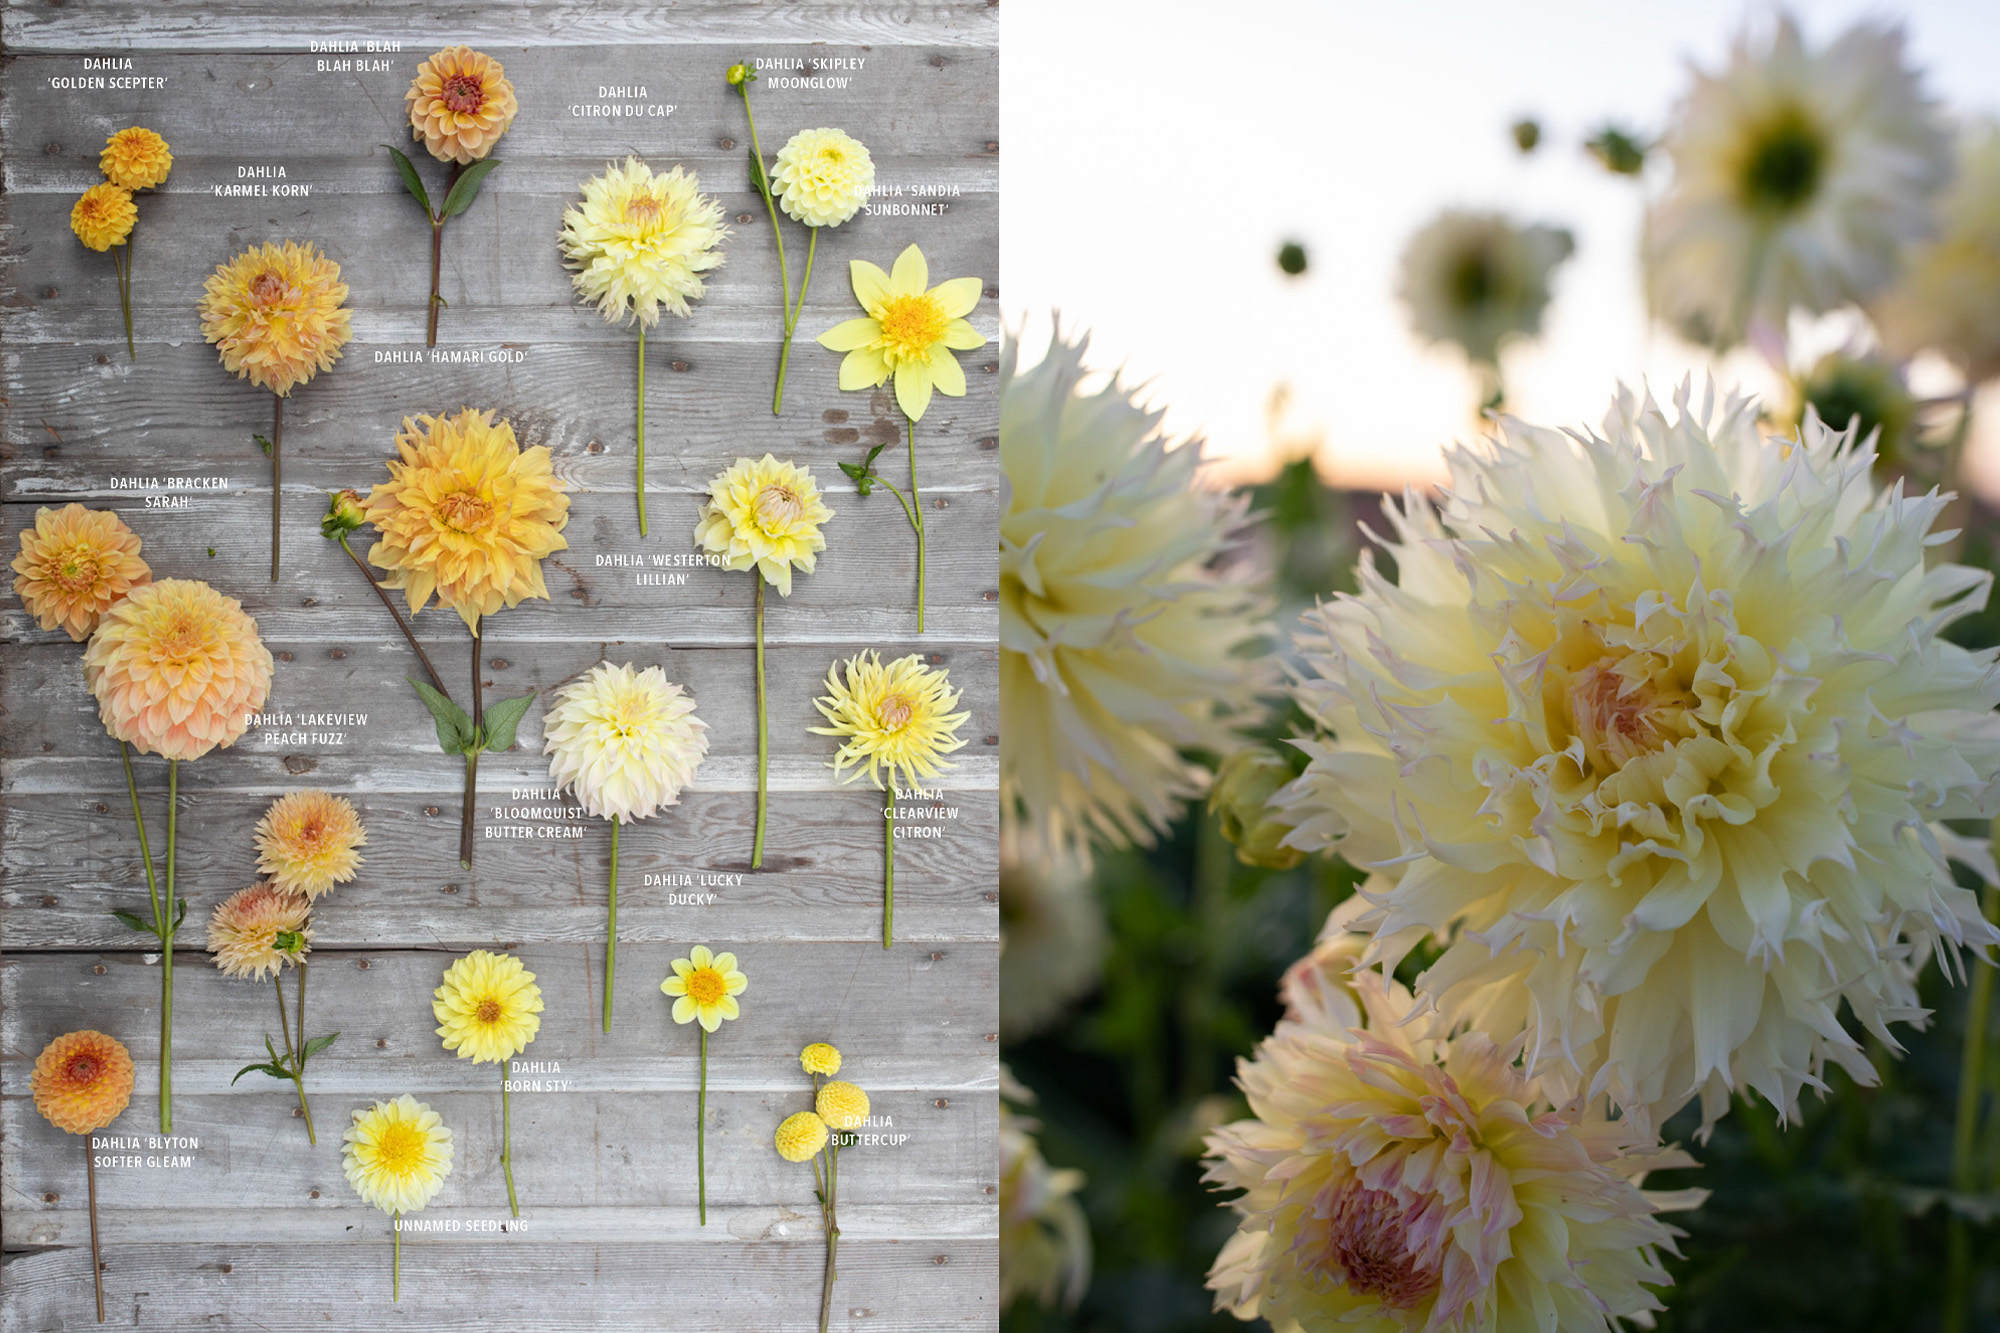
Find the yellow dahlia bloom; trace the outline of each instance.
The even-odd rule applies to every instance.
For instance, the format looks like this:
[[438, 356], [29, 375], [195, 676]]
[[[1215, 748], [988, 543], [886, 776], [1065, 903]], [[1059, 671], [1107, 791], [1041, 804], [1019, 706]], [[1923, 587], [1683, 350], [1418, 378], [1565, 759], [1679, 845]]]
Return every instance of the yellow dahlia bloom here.
[[678, 167], [657, 176], [637, 157], [629, 157], [622, 168], [614, 164], [582, 185], [583, 203], [566, 209], [560, 241], [576, 292], [599, 307], [607, 320], [634, 319], [648, 329], [657, 323], [662, 306], [679, 317], [689, 315], [689, 301], [705, 294], [704, 274], [725, 262], [719, 245], [728, 235], [719, 201], [700, 192], [699, 177]]
[[1873, 312], [1885, 345], [1903, 359], [1930, 348], [1948, 356], [1974, 383], [2000, 376], [2000, 125], [1984, 121], [1961, 132], [1957, 174], [1940, 204], [1941, 234], [1916, 251], [1902, 278]]
[[1725, 348], [1741, 340], [1753, 317], [1782, 331], [1793, 306], [1817, 312], [1873, 297], [1895, 276], [1907, 247], [1930, 233], [1934, 197], [1950, 177], [1951, 145], [1937, 109], [1907, 61], [1902, 29], [1865, 19], [1821, 50], [1808, 50], [1792, 17], [1780, 13], [1768, 44], [1758, 44], [1747, 30], [1736, 40], [1727, 68], [1714, 74], [1698, 71], [1665, 139], [1674, 181], [1648, 213], [1642, 250], [1648, 301], [1654, 313], [1691, 340]]
[[288, 962], [297, 967], [309, 950], [312, 931], [309, 923], [310, 901], [303, 895], [265, 880], [233, 894], [214, 909], [207, 931], [207, 948], [215, 957], [215, 966], [229, 976], [261, 980], [276, 976]]
[[136, 223], [137, 211], [129, 190], [117, 184], [105, 183], [88, 188], [74, 206], [71, 215], [72, 230], [79, 240], [90, 249], [101, 252], [126, 243]]
[[476, 634], [480, 618], [531, 597], [548, 598], [540, 560], [569, 546], [562, 536], [570, 504], [544, 445], [521, 450], [510, 422], [467, 407], [454, 416], [406, 418], [395, 440], [402, 461], [388, 463], [391, 480], [371, 488], [365, 512], [380, 537], [369, 551], [368, 560], [389, 573], [382, 586], [404, 589], [412, 615], [422, 610], [434, 593], [454, 609]]
[[870, 1111], [870, 1103], [866, 1092], [850, 1082], [831, 1081], [821, 1085], [816, 1094], [814, 1111], [831, 1129], [837, 1131], [853, 1131], [863, 1126]]
[[725, 556], [727, 569], [742, 570], [756, 566], [764, 580], [789, 597], [792, 568], [811, 574], [826, 543], [819, 526], [834, 515], [824, 503], [811, 471], [789, 463], [781, 463], [768, 453], [760, 460], [741, 458], [710, 482], [708, 499], [701, 508], [695, 536], [705, 551]]
[[439, 51], [420, 64], [405, 100], [413, 137], [437, 160], [467, 164], [486, 158], [514, 120], [518, 107], [514, 86], [504, 76], [503, 64], [462, 44]]
[[440, 1025], [436, 1030], [445, 1048], [477, 1063], [500, 1063], [524, 1050], [539, 1032], [544, 1003], [534, 975], [513, 955], [476, 950], [452, 963], [434, 993], [433, 1012]]
[[676, 804], [682, 789], [690, 783], [707, 749], [706, 724], [694, 714], [695, 702], [656, 665], [638, 672], [630, 665], [598, 664], [582, 678], [561, 688], [544, 719], [545, 753], [553, 756], [549, 777], [559, 787], [569, 787], [586, 810], [599, 818], [632, 821], [649, 817], [663, 807]]
[[1574, 240], [1568, 231], [1550, 226], [1518, 224], [1502, 214], [1448, 209], [1413, 235], [1402, 254], [1398, 290], [1417, 334], [1427, 342], [1454, 344], [1474, 363], [1496, 367], [1503, 344], [1512, 337], [1537, 335], [1551, 295], [1552, 272], [1574, 252]]
[[1085, 393], [1087, 337], [1067, 338], [1059, 327], [1043, 362], [1022, 371], [1015, 338], [1005, 339], [1001, 361], [1000, 459], [1008, 490], [1000, 525], [1001, 706], [1008, 728], [1000, 778], [1003, 808], [1022, 813], [1034, 840], [1079, 856], [1093, 837], [1111, 845], [1151, 841], [1186, 801], [1206, 791], [1210, 774], [1185, 752], [1228, 753], [1259, 716], [1258, 696], [1272, 676], [1267, 657], [1250, 649], [1269, 632], [1264, 596], [1243, 576], [1215, 570], [1243, 527], [1246, 501], [1202, 483], [1199, 442], [1170, 443], [1158, 429], [1160, 414], [1137, 406], [1133, 390], [1114, 381]]
[[828, 1126], [814, 1111], [794, 1113], [781, 1122], [774, 1135], [775, 1147], [784, 1160], [795, 1163], [807, 1162], [826, 1146], [829, 1136]]
[[1755, 1090], [1786, 1114], [1831, 1061], [1868, 1083], [1874, 1070], [1839, 1008], [1888, 1043], [1887, 1022], [1921, 1016], [1912, 965], [1937, 941], [1977, 947], [2000, 938], [1947, 867], [1947, 853], [1978, 859], [1941, 821], [1993, 815], [2000, 768], [2000, 679], [1993, 657], [1947, 643], [1943, 628], [1985, 606], [1990, 574], [1925, 559], [1949, 497], [1873, 486], [1871, 447], [1808, 419], [1799, 440], [1761, 439], [1747, 402], [1692, 401], [1683, 387], [1673, 414], [1621, 393], [1598, 436], [1505, 423], [1491, 454], [1455, 450], [1442, 513], [1414, 494], [1389, 513], [1398, 578], [1390, 583], [1364, 554], [1358, 593], [1306, 613], [1298, 701], [1323, 732], [1285, 803], [1301, 849], [1337, 843], [1350, 861], [1376, 872], [1362, 892], [1376, 907], [1360, 920], [1389, 960], [1427, 933], [1445, 948], [1416, 986], [1447, 1018], [1503, 1039], [1525, 1031], [1525, 1059], [1557, 1101], [1595, 1089], [1656, 1123], [1698, 1093], [1711, 1124], [1738, 1090]]
[[1656, 1214], [1695, 1202], [1692, 1196], [1646, 1195], [1636, 1183], [1645, 1170], [1693, 1164], [1638, 1137], [1633, 1123], [1574, 1108], [1557, 1111], [1485, 1033], [1472, 1032], [1447, 1044], [1417, 1039], [1376, 975], [1357, 983], [1369, 1025], [1345, 1034], [1283, 1028], [1239, 1066], [1239, 1081], [1254, 1115], [1209, 1136], [1209, 1182], [1245, 1192], [1230, 1203], [1241, 1219], [1208, 1276], [1219, 1308], [1246, 1320], [1262, 1317], [1279, 1333], [1499, 1333], [1529, 1329], [1611, 1333], [1661, 1307], [1653, 1290], [1671, 1282], [1658, 1257], [1676, 1235]]
[[800, 1057], [801, 1068], [808, 1074], [826, 1076], [837, 1074], [841, 1066], [842, 1058], [837, 1048], [827, 1043], [813, 1043], [803, 1048]]
[[112, 737], [170, 759], [191, 760], [237, 740], [267, 699], [274, 663], [258, 635], [257, 624], [235, 601], [200, 581], [169, 579], [139, 587], [108, 610], [90, 640], [83, 661], [86, 684], [98, 701], [102, 720]]
[[671, 960], [673, 974], [662, 982], [661, 991], [674, 999], [672, 1018], [679, 1025], [698, 1020], [702, 1028], [711, 1033], [717, 1030], [723, 1021], [736, 1019], [741, 1011], [736, 997], [747, 989], [747, 976], [738, 969], [735, 954], [728, 952], [715, 954], [705, 945], [693, 947], [688, 957]]
[[106, 611], [134, 589], [151, 583], [150, 567], [140, 556], [142, 542], [113, 511], [91, 511], [74, 502], [60, 509], [38, 508], [34, 526], [19, 532], [21, 552], [13, 561], [14, 591], [43, 630], [63, 629], [73, 641], [82, 641], [96, 629]]
[[770, 180], [775, 198], [789, 217], [813, 227], [836, 227], [853, 217], [871, 194], [876, 171], [867, 147], [837, 128], [800, 130], [779, 150]]
[[984, 284], [976, 277], [953, 278], [931, 289], [927, 261], [914, 243], [899, 255], [890, 274], [863, 260], [850, 262], [853, 291], [867, 315], [842, 322], [819, 336], [818, 342], [829, 350], [846, 353], [840, 368], [839, 388], [846, 391], [878, 386], [894, 374], [897, 403], [912, 421], [922, 419], [934, 391], [958, 398], [966, 393], [965, 376], [952, 351], [981, 348], [987, 341], [963, 317], [976, 307]]
[[135, 126], [111, 134], [100, 156], [100, 168], [111, 183], [132, 191], [160, 186], [167, 179], [174, 160], [165, 140], [153, 130]]
[[358, 849], [366, 843], [366, 835], [355, 808], [347, 799], [314, 789], [305, 789], [286, 794], [273, 803], [258, 823], [254, 836], [258, 852], [257, 867], [280, 888], [305, 895], [309, 901], [330, 890], [335, 884], [352, 881], [361, 861]]
[[808, 728], [812, 733], [840, 737], [843, 744], [830, 765], [838, 774], [850, 765], [858, 766], [847, 782], [866, 774], [878, 789], [915, 789], [956, 765], [940, 760], [968, 743], [956, 734], [970, 713], [952, 713], [962, 694], [951, 687], [946, 669], [928, 670], [916, 653], [883, 665], [872, 650], [830, 668], [826, 681], [828, 693], [814, 702], [831, 726]]
[[1038, 1121], [1013, 1112], [1008, 1099], [1027, 1101], [1031, 1094], [1015, 1083], [1003, 1065], [999, 1122], [1000, 1306], [1003, 1311], [1017, 1299], [1027, 1297], [1046, 1307], [1075, 1307], [1089, 1285], [1091, 1246], [1089, 1225], [1075, 1196], [1086, 1181], [1081, 1170], [1052, 1168], [1042, 1154], [1036, 1136]]
[[349, 311], [343, 307], [349, 288], [340, 278], [340, 266], [310, 244], [286, 242], [247, 249], [222, 265], [207, 279], [198, 312], [205, 341], [217, 345], [224, 369], [282, 397], [335, 363], [352, 334]]
[[127, 1107], [134, 1087], [135, 1069], [127, 1048], [114, 1038], [94, 1030], [82, 1030], [58, 1036], [47, 1045], [35, 1060], [31, 1076], [31, 1092], [35, 1108], [59, 1129], [71, 1134], [87, 1134], [110, 1125]]
[[344, 1135], [344, 1168], [346, 1179], [363, 1201], [390, 1214], [421, 1211], [438, 1193], [453, 1167], [453, 1134], [431, 1107], [406, 1094], [353, 1112], [352, 1123]]

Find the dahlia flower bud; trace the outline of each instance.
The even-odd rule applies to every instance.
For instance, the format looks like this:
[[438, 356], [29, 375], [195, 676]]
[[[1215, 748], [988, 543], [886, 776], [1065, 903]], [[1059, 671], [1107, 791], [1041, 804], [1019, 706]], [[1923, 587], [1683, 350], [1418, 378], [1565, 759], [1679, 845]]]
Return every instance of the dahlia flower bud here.
[[365, 499], [359, 492], [352, 489], [345, 489], [331, 494], [329, 509], [322, 521], [321, 527], [323, 536], [329, 539], [336, 539], [359, 528], [366, 523]]
[[1281, 755], [1263, 746], [1238, 751], [1220, 766], [1207, 806], [1217, 817], [1223, 835], [1236, 849], [1236, 857], [1242, 864], [1285, 870], [1302, 862], [1305, 853], [1283, 842], [1292, 832], [1292, 823], [1273, 811], [1270, 799], [1295, 776], [1291, 764]]
[[728, 84], [732, 87], [755, 81], [757, 77], [753, 68], [745, 63], [736, 63], [727, 68], [725, 77]]

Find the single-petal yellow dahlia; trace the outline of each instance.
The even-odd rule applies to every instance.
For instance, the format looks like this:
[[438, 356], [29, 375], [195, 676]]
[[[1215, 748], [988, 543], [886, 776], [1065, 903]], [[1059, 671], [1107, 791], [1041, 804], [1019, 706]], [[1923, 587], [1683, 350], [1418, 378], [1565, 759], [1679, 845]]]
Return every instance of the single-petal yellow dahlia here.
[[82, 641], [96, 629], [106, 611], [136, 588], [151, 583], [151, 571], [140, 555], [142, 542], [112, 510], [91, 510], [73, 502], [60, 509], [38, 508], [34, 526], [19, 532], [21, 552], [11, 564], [15, 572], [14, 591], [43, 630], [63, 629], [73, 641]]
[[111, 1124], [127, 1107], [135, 1084], [135, 1067], [126, 1047], [114, 1038], [94, 1030], [82, 1030], [58, 1036], [45, 1047], [36, 1060], [30, 1077], [34, 1107], [59, 1129], [72, 1134], [88, 1134]]
[[311, 245], [288, 241], [249, 248], [223, 264], [207, 279], [198, 311], [204, 340], [217, 346], [224, 369], [282, 397], [333, 365], [352, 336], [349, 311], [342, 305], [349, 293], [338, 264]]
[[862, 1128], [870, 1112], [870, 1103], [866, 1092], [852, 1083], [841, 1081], [829, 1081], [818, 1089], [815, 1100], [815, 1111], [830, 1129], [837, 1131], [851, 1131]]
[[477, 632], [480, 618], [528, 598], [548, 598], [540, 560], [569, 546], [562, 535], [570, 504], [544, 445], [521, 449], [509, 422], [467, 407], [454, 416], [406, 418], [395, 441], [402, 460], [388, 462], [391, 481], [373, 486], [366, 503], [366, 516], [379, 533], [368, 560], [389, 573], [382, 586], [403, 589], [412, 614], [422, 611], [434, 592]]
[[820, 1042], [807, 1045], [801, 1052], [800, 1061], [804, 1072], [815, 1075], [830, 1076], [838, 1073], [842, 1062], [841, 1053], [832, 1044]]
[[714, 954], [706, 945], [693, 947], [688, 957], [671, 960], [673, 974], [661, 983], [662, 992], [675, 998], [671, 1016], [678, 1025], [699, 1020], [703, 1030], [715, 1032], [723, 1021], [738, 1018], [740, 1010], [736, 997], [747, 989], [747, 977], [739, 970], [734, 953]]
[[784, 1160], [795, 1163], [807, 1162], [826, 1146], [829, 1136], [828, 1125], [815, 1112], [807, 1111], [793, 1114], [780, 1123], [774, 1135], [776, 1149]]
[[258, 852], [257, 868], [280, 887], [314, 899], [338, 884], [352, 880], [361, 861], [358, 849], [366, 843], [366, 835], [355, 808], [347, 799], [312, 788], [286, 794], [273, 803], [258, 823], [254, 836]]
[[437, 1195], [453, 1165], [453, 1135], [436, 1111], [407, 1094], [354, 1111], [351, 1124], [344, 1134], [344, 1170], [347, 1181], [363, 1201], [390, 1214], [420, 1211]]
[[789, 463], [781, 463], [768, 453], [760, 460], [742, 458], [711, 480], [708, 499], [700, 511], [695, 537], [706, 551], [724, 556], [730, 570], [758, 569], [762, 578], [788, 597], [793, 567], [811, 574], [826, 543], [819, 526], [834, 515], [824, 503], [811, 471]]
[[71, 215], [72, 230], [79, 240], [90, 249], [101, 252], [126, 243], [136, 223], [137, 211], [130, 190], [116, 184], [104, 183], [88, 188], [74, 206]]
[[952, 712], [962, 694], [951, 687], [947, 669], [926, 669], [920, 656], [912, 654], [883, 665], [872, 650], [830, 668], [826, 681], [828, 693], [814, 702], [831, 726], [808, 728], [812, 733], [840, 737], [842, 744], [830, 766], [838, 773], [853, 764], [857, 770], [844, 780], [857, 779], [864, 771], [877, 788], [915, 789], [956, 765], [940, 760], [968, 743], [955, 732], [971, 715]]
[[257, 624], [235, 601], [200, 581], [168, 579], [138, 587], [105, 613], [86, 650], [83, 662], [86, 683], [98, 701], [101, 718], [112, 737], [172, 760], [191, 760], [238, 740], [268, 697], [274, 662], [258, 635]]
[[839, 388], [853, 390], [878, 386], [894, 374], [897, 403], [912, 421], [921, 420], [934, 391], [958, 398], [966, 393], [965, 376], [952, 351], [981, 348], [987, 341], [963, 317], [976, 307], [984, 285], [978, 277], [955, 278], [930, 288], [927, 262], [918, 246], [912, 244], [899, 256], [889, 274], [864, 261], [851, 261], [851, 279], [856, 297], [867, 315], [842, 322], [819, 336], [818, 342], [829, 350], [846, 353], [840, 369]]
[[614, 164], [582, 185], [583, 202], [566, 210], [560, 242], [577, 293], [597, 305], [608, 321], [634, 320], [648, 329], [657, 323], [662, 306], [679, 317], [689, 315], [689, 301], [705, 294], [704, 274], [725, 262], [719, 245], [728, 235], [719, 201], [700, 192], [699, 178], [679, 166], [659, 175], [634, 156], [621, 167]]
[[836, 227], [853, 217], [871, 194], [875, 177], [874, 163], [867, 147], [838, 128], [800, 130], [779, 150], [771, 177], [774, 197], [789, 216], [811, 227]]
[[692, 779], [707, 749], [706, 724], [694, 714], [695, 702], [656, 665], [637, 672], [632, 665], [599, 664], [579, 679], [559, 689], [544, 719], [545, 753], [553, 756], [549, 777], [559, 787], [569, 787], [586, 810], [599, 818], [631, 821], [650, 817], [663, 807], [673, 805]]
[[100, 155], [100, 168], [110, 182], [131, 191], [156, 187], [165, 183], [174, 162], [166, 142], [158, 133], [146, 128], [133, 126], [110, 135]]
[[277, 975], [287, 963], [298, 966], [309, 951], [311, 936], [309, 900], [303, 895], [265, 880], [233, 894], [214, 909], [207, 930], [207, 948], [214, 956], [215, 966], [229, 976], [261, 980]]
[[487, 157], [514, 120], [518, 107], [514, 86], [504, 76], [503, 64], [462, 44], [439, 51], [420, 64], [405, 99], [413, 136], [437, 160], [468, 164]]
[[544, 1005], [538, 985], [517, 956], [477, 950], [451, 963], [434, 995], [433, 1012], [440, 1024], [436, 1030], [445, 1048], [477, 1063], [498, 1063], [520, 1053], [538, 1034]]

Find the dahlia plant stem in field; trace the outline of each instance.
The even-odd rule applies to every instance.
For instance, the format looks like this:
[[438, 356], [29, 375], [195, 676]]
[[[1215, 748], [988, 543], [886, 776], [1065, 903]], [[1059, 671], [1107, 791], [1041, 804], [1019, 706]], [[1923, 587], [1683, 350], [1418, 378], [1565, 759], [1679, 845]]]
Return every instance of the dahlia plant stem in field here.
[[766, 701], [766, 677], [764, 624], [765, 584], [762, 574], [753, 568], [752, 572], [756, 582], [755, 605], [755, 667], [758, 722], [758, 738], [757, 793], [754, 828], [752, 868], [761, 868], [766, 829], [768, 788], [768, 721]]
[[646, 399], [645, 327], [642, 323], [638, 329], [636, 455], [636, 491], [640, 534], [643, 538], [648, 533], [647, 516], [645, 470], [645, 421]]
[[615, 976], [619, 842], [621, 819], [614, 814], [612, 821], [608, 903], [608, 917], [605, 974], [602, 1014], [603, 1031], [608, 1034], [612, 1028], [612, 1013]]
[[706, 1226], [705, 1203], [705, 1127], [706, 1077], [708, 1033], [707, 1029], [697, 1024], [700, 1029], [700, 1045], [697, 1130], [698, 1210], [699, 1225]]
[[85, 1133], [82, 1137], [85, 1150], [90, 1233], [97, 1315], [97, 1323], [105, 1322], [104, 1300], [101, 1276], [102, 1264], [100, 1253], [99, 1230], [97, 1210], [97, 1194], [94, 1168], [93, 1133]]
[[893, 931], [893, 872], [895, 825], [895, 789], [892, 785], [885, 794], [885, 860], [883, 926], [882, 942], [885, 949], [891, 948]]
[[785, 317], [784, 332], [773, 405], [774, 415], [780, 415], [791, 347], [797, 324], [801, 315], [811, 275], [816, 249], [818, 227], [810, 227], [808, 255], [795, 305], [788, 305]]
[[271, 537], [271, 582], [278, 582], [280, 567], [281, 514], [281, 458], [284, 398], [274, 394], [274, 411], [270, 451], [272, 483]]
[[338, 538], [340, 544], [376, 594], [421, 662], [433, 685], [441, 695], [449, 699], [449, 694], [439, 673], [387, 592], [376, 580], [360, 557], [349, 546], [345, 533]]
[[[473, 857], [474, 823], [478, 758], [483, 746], [476, 742], [465, 749], [466, 774], [463, 807], [460, 856], [462, 867], [470, 869]], [[473, 703], [472, 718], [475, 737], [483, 739], [484, 722], [481, 651], [482, 647], [482, 631], [476, 628], [472, 632], [472, 689]]]
[[520, 1214], [511, 1164], [511, 1110], [509, 1096], [509, 1071], [510, 1059], [503, 1057], [499, 1063], [502, 1078], [503, 1140], [500, 1158], [507, 1185], [511, 1213], [517, 1219]]
[[[426, 347], [434, 347], [437, 342], [438, 312], [443, 303], [440, 289], [442, 232], [450, 214], [441, 208], [430, 216], [433, 233], [431, 256], [431, 278]], [[464, 168], [464, 163], [454, 162], [451, 168], [444, 195], [448, 202]]]
[[[1969, 989], [1967, 1017], [1964, 1031], [1953, 1134], [1950, 1185], [1954, 1193], [1967, 1198], [1980, 1193], [1975, 1149], [1990, 1015], [1994, 989], [1994, 966], [1977, 964]], [[1975, 1283], [1971, 1238], [1964, 1215], [1953, 1210], [1948, 1223], [1948, 1275], [1943, 1326], [1945, 1333], [1963, 1333], [1968, 1327]], [[1983, 891], [1982, 908], [1987, 921], [2000, 920], [2000, 891], [1990, 885]]]
[[910, 502], [906, 507], [917, 537], [918, 604], [917, 615], [917, 633], [924, 633], [926, 602], [926, 559], [927, 553], [926, 534], [917, 475], [915, 445], [915, 418], [906, 418], [908, 429], [908, 453], [910, 477]]

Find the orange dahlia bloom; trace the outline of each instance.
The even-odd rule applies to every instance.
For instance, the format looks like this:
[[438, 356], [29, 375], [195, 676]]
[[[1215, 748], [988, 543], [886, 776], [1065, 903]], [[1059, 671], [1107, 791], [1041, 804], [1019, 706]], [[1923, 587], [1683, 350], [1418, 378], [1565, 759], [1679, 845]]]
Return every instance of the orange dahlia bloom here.
[[100, 157], [100, 168], [111, 182], [128, 190], [157, 187], [166, 181], [174, 160], [164, 139], [154, 131], [134, 126], [111, 135]]
[[277, 974], [287, 962], [297, 965], [310, 950], [309, 902], [304, 896], [263, 880], [232, 895], [214, 909], [207, 931], [207, 948], [215, 957], [215, 965], [227, 975], [261, 980]]
[[510, 423], [469, 407], [453, 417], [406, 418], [395, 440], [402, 460], [388, 463], [392, 481], [374, 486], [366, 502], [366, 516], [380, 534], [367, 558], [389, 573], [382, 586], [404, 589], [412, 615], [422, 610], [434, 592], [477, 633], [480, 617], [530, 597], [547, 599], [540, 559], [568, 547], [560, 532], [567, 523], [569, 502], [546, 447], [520, 448]]
[[114, 738], [174, 760], [195, 760], [217, 746], [231, 746], [268, 697], [274, 661], [259, 637], [256, 623], [237, 602], [201, 581], [169, 579], [138, 588], [107, 612], [84, 652], [85, 682], [97, 698], [103, 723]]
[[415, 79], [406, 94], [406, 106], [414, 137], [438, 160], [467, 164], [485, 158], [510, 126], [518, 110], [514, 87], [504, 76], [501, 63], [466, 46], [456, 46], [438, 52], [419, 65]]
[[135, 588], [151, 583], [151, 570], [140, 556], [141, 540], [111, 511], [93, 511], [73, 502], [61, 509], [39, 508], [34, 527], [19, 533], [21, 553], [13, 562], [14, 590], [44, 631], [61, 627], [73, 641], [82, 641], [96, 629], [103, 614]]
[[35, 1108], [60, 1129], [73, 1134], [87, 1134], [111, 1124], [127, 1107], [134, 1087], [135, 1067], [126, 1047], [116, 1039], [96, 1030], [84, 1030], [61, 1035], [50, 1042], [36, 1059], [30, 1080]]
[[283, 796], [273, 803], [256, 827], [257, 867], [280, 888], [302, 894], [310, 900], [353, 878], [361, 860], [358, 849], [366, 843], [366, 834], [353, 805], [345, 799], [316, 789], [303, 789]]
[[137, 212], [130, 191], [117, 184], [105, 183], [88, 188], [74, 206], [71, 215], [72, 231], [87, 248], [102, 252], [126, 243], [136, 222]]
[[248, 249], [221, 265], [207, 281], [199, 312], [204, 340], [217, 346], [225, 369], [281, 396], [333, 364], [351, 337], [350, 314], [342, 305], [349, 293], [338, 264], [310, 245], [287, 242]]

